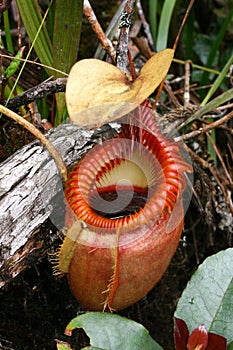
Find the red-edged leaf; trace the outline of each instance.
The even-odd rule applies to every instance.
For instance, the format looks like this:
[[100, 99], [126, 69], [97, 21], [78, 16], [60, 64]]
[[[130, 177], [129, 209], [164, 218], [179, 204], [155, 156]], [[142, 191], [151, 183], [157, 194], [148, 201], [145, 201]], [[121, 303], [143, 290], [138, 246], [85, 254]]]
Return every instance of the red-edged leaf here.
[[186, 347], [188, 341], [189, 333], [186, 323], [181, 319], [174, 317], [174, 341], [176, 350], [184, 350], [188, 349]]
[[208, 333], [208, 345], [206, 350], [226, 350], [227, 348], [227, 343], [226, 338], [217, 334], [212, 333]]
[[187, 348], [189, 350], [206, 350], [208, 342], [208, 333], [204, 325], [201, 325], [193, 331], [190, 336], [188, 341]]

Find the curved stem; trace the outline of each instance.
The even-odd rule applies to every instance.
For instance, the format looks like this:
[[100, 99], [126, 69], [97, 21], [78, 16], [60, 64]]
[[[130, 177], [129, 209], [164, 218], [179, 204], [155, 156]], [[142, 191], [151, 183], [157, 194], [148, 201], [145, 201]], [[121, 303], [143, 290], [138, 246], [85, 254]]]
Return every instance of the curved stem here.
[[36, 127], [20, 116], [14, 112], [7, 108], [2, 105], [0, 105], [0, 112], [7, 116], [8, 117], [14, 120], [25, 128], [35, 136], [46, 148], [54, 160], [64, 183], [67, 179], [67, 169], [65, 164], [61, 156], [53, 145]]

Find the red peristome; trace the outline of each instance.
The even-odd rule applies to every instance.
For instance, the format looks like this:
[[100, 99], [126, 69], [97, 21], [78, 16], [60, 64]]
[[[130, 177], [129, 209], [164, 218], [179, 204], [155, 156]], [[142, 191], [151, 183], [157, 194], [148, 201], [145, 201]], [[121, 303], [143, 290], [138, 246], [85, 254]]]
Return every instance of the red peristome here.
[[[154, 286], [164, 273], [177, 247], [183, 226], [183, 215], [182, 196], [186, 183], [183, 171], [191, 171], [190, 165], [185, 162], [180, 152], [179, 145], [165, 138], [158, 129], [150, 113], [146, 110], [136, 120], [131, 118], [129, 123], [123, 125], [122, 130], [118, 137], [104, 142], [91, 150], [84, 157], [72, 170], [69, 174], [65, 189], [65, 195], [68, 204], [66, 226], [70, 227], [74, 220], [81, 220], [84, 224], [83, 228], [75, 245], [68, 269], [68, 278], [72, 291], [83, 306], [91, 310], [99, 310], [104, 307], [117, 310], [122, 309], [136, 302], [148, 292]], [[122, 203], [127, 202], [127, 195], [131, 196], [126, 206], [121, 208]], [[109, 201], [109, 196], [113, 195], [113, 200]]]

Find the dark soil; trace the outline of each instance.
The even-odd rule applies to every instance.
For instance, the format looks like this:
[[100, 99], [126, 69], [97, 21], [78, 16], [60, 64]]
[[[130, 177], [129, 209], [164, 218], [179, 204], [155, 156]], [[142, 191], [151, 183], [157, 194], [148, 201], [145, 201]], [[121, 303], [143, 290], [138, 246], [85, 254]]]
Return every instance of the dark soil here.
[[17, 150], [24, 146], [25, 144], [30, 143], [33, 139], [34, 141], [34, 137], [32, 134], [15, 122], [4, 116], [3, 115], [0, 119], [0, 162], [1, 162], [6, 159], [11, 155]]

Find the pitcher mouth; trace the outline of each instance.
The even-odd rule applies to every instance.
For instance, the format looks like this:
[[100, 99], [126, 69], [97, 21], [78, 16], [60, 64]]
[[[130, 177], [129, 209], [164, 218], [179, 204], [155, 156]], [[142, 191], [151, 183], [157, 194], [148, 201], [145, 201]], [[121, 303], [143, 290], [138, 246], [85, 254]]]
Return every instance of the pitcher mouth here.
[[97, 145], [85, 155], [69, 174], [65, 189], [65, 194], [67, 202], [77, 218], [86, 224], [89, 229], [96, 232], [103, 230], [107, 232], [126, 232], [142, 226], [168, 217], [172, 212], [177, 201], [181, 195], [185, 187], [184, 171], [190, 171], [190, 165], [185, 162], [180, 152], [179, 145], [161, 134], [154, 121], [151, 113], [144, 113], [142, 122], [143, 126], [130, 121], [122, 126], [121, 133], [115, 138], [105, 141], [101, 145]]

